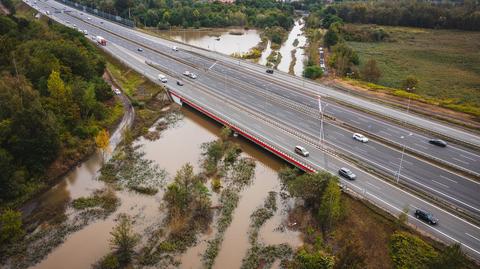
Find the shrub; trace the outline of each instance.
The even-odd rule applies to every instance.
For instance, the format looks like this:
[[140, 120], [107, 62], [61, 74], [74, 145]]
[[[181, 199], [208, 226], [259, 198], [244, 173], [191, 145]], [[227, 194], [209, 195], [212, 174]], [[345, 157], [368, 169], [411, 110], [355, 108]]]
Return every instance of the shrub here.
[[12, 210], [13, 209], [6, 209], [0, 216], [0, 245], [3, 246], [12, 243], [16, 242], [22, 238], [26, 234], [22, 227], [21, 212]]
[[315, 79], [322, 76], [323, 74], [323, 70], [317, 65], [311, 65], [313, 66], [308, 66], [304, 69], [303, 74], [304, 77], [311, 79]]
[[410, 268], [427, 269], [437, 256], [437, 253], [432, 247], [417, 236], [411, 234], [406, 232], [395, 232], [391, 237], [389, 245], [391, 258], [393, 259], [394, 268]]

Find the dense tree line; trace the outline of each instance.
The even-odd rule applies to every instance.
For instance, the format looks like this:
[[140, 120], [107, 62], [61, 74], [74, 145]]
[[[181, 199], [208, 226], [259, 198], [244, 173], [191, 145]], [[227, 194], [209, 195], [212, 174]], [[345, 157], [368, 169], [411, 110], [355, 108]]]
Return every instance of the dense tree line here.
[[158, 27], [162, 29], [167, 29], [171, 26], [194, 27], [213, 27], [242, 26], [257, 27], [262, 28], [267, 27], [278, 26], [288, 29], [293, 25], [293, 6], [272, 0], [261, 0], [257, 1], [249, 0], [238, 0], [232, 4], [226, 4], [219, 2], [215, 2], [191, 0], [112, 0], [81, 0], [80, 2], [87, 5], [96, 7], [106, 12], [118, 15], [135, 20], [138, 25], [143, 25], [151, 27]]
[[320, 12], [324, 15], [328, 14], [335, 15], [341, 18], [346, 22], [357, 23], [370, 23], [382, 25], [419, 27], [430, 28], [442, 28], [472, 30], [480, 30], [480, 5], [478, 1], [466, 1], [462, 3], [454, 3], [436, 4], [428, 2], [418, 1], [377, 1], [365, 2], [344, 2], [328, 7]]
[[112, 97], [109, 86], [101, 79], [106, 63], [97, 53], [92, 45], [78, 31], [55, 24], [49, 25], [12, 16], [0, 16], [0, 169], [0, 205], [31, 192], [44, 183], [42, 176], [46, 168], [61, 154], [63, 159], [75, 158], [80, 148], [85, 147], [101, 127], [101, 123], [108, 115], [109, 111], [102, 102]]

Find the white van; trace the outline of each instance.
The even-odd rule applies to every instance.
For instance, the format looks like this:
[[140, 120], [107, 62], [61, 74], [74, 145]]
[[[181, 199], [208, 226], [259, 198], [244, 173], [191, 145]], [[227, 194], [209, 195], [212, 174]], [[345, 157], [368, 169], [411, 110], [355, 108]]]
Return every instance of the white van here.
[[161, 74], [159, 74], [158, 77], [159, 80], [164, 83], [167, 83], [167, 79], [165, 75]]

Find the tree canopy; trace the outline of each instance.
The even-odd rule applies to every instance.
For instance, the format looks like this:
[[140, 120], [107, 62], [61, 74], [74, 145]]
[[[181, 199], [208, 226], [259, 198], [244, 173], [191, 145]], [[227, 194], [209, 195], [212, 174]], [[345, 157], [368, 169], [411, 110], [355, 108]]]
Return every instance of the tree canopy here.
[[13, 16], [0, 16], [0, 101], [0, 175], [0, 204], [17, 199], [35, 190], [36, 186], [41, 186], [45, 181], [43, 174], [49, 166], [60, 154], [65, 154], [61, 159], [69, 160], [82, 145], [86, 145], [85, 141], [92, 141], [108, 114], [108, 110], [102, 102], [111, 98], [112, 94], [108, 86], [101, 77], [105, 67], [105, 62], [90, 42], [79, 32], [57, 24], [49, 24]]
[[92, 6], [93, 5], [106, 12], [118, 15], [135, 20], [137, 24], [152, 27], [158, 27], [162, 29], [167, 29], [171, 26], [194, 27], [216, 27], [239, 26], [259, 27], [260, 28], [278, 26], [288, 29], [294, 24], [293, 17], [293, 8], [290, 4], [272, 0], [262, 0], [258, 1], [248, 0], [237, 0], [235, 3], [229, 4], [222, 3], [218, 1], [172, 0], [143, 1], [139, 0], [115, 0], [111, 1], [101, 0], [82, 0], [79, 2]]

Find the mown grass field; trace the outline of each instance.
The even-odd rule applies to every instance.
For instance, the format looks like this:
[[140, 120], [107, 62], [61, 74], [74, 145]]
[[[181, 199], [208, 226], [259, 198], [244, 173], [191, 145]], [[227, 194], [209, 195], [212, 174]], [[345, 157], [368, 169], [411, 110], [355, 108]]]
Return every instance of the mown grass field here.
[[401, 27], [380, 26], [390, 35], [390, 42], [347, 42], [360, 56], [361, 64], [370, 59], [375, 59], [382, 72], [382, 76], [378, 84], [394, 88], [400, 88], [404, 79], [409, 75], [413, 75], [419, 80], [419, 84], [415, 92], [424, 97], [436, 99], [446, 106], [452, 106], [461, 105], [476, 108], [480, 107], [480, 32], [473, 32], [453, 30], [441, 30]]

